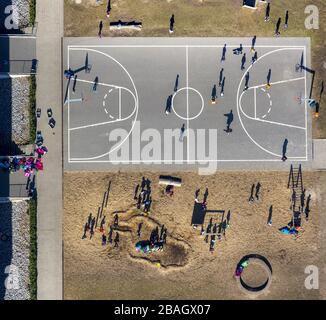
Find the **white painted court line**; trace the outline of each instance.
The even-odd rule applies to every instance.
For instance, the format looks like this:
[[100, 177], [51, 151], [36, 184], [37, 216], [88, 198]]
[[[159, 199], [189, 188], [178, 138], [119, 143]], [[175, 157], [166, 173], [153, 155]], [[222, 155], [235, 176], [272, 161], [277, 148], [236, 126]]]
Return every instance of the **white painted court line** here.
[[[159, 46], [155, 45], [112, 45], [86, 46], [82, 46], [68, 46], [68, 68], [69, 66], [69, 50], [84, 50], [80, 48], [86, 48], [90, 51], [98, 52], [104, 55], [109, 56], [102, 52], [95, 50], [88, 49], [92, 47], [101, 48], [117, 47], [121, 48], [126, 47], [136, 47], [147, 48], [153, 47], [157, 48], [164, 47], [170, 48], [177, 47], [182, 47], [190, 48], [188, 47], [201, 48], [222, 48], [223, 45], [160, 45]], [[257, 160], [252, 159], [244, 160], [245, 159], [237, 160], [197, 160], [189, 160], [189, 156], [186, 161], [191, 162], [224, 162], [268, 162], [272, 161], [281, 162], [281, 160], [275, 159], [265, 159]], [[68, 142], [69, 154], [68, 158], [68, 162], [95, 163], [107, 162], [110, 163], [119, 163], [124, 161], [116, 161], [112, 160], [104, 161], [100, 161], [88, 160], [91, 159], [98, 159], [105, 156], [106, 154], [97, 157], [86, 159], [74, 159], [73, 161], [69, 161], [70, 157], [70, 150], [69, 141]], [[257, 46], [255, 47], [268, 48], [274, 48], [295, 49], [306, 48], [303, 46], [275, 46], [267, 45], [265, 46]], [[175, 163], [179, 162], [184, 163], [186, 162], [183, 160], [167, 160], [161, 161], [161, 160], [157, 163], [161, 163], [170, 162]], [[305, 159], [302, 157], [288, 157], [289, 161], [290, 160], [298, 159], [298, 161], [307, 161], [307, 154]], [[137, 160], [133, 161], [127, 160], [126, 163], [139, 163], [139, 161], [146, 164], [146, 161]], [[138, 95], [136, 90], [137, 100], [137, 116], [138, 114]], [[69, 128], [69, 106], [68, 104], [68, 130]], [[283, 50], [281, 49], [275, 50], [264, 55], [264, 56], [273, 52]], [[229, 45], [230, 48], [237, 47], [239, 45]], [[147, 163], [152, 163], [156, 161], [151, 160]], [[244, 48], [252, 46], [243, 45]], [[307, 133], [307, 123], [306, 125], [306, 135]], [[242, 78], [240, 83], [242, 82], [243, 78]], [[307, 142], [306, 147], [308, 148]], [[307, 89], [305, 85], [305, 90]], [[68, 139], [70, 140], [70, 135]], [[133, 86], [134, 84], [132, 80]], [[111, 150], [111, 152], [115, 150]], [[69, 96], [69, 89], [68, 94]], [[305, 77], [306, 80], [306, 74]]]
[[[253, 66], [252, 64], [251, 64], [244, 73], [241, 79], [240, 80], [237, 93], [237, 111], [240, 123], [242, 128], [245, 132], [250, 140], [259, 148], [267, 153], [277, 157], [281, 157], [281, 155], [268, 150], [255, 141], [246, 129], [242, 121], [239, 110], [241, 110], [241, 113], [248, 118], [249, 116], [244, 113], [241, 107], [240, 98], [240, 88], [245, 76]], [[255, 64], [263, 58], [276, 52], [288, 50], [297, 50], [303, 47], [287, 47], [285, 48], [279, 48], [268, 52], [259, 57]], [[265, 122], [269, 122], [270, 121], [259, 119], [253, 119], [253, 120]], [[303, 129], [307, 131], [307, 128], [301, 128]], [[241, 97], [244, 94], [242, 93]]]
[[[165, 160], [102, 160], [98, 161], [94, 160], [85, 160], [87, 161], [79, 160], [72, 160], [67, 162], [72, 163], [113, 163], [120, 164], [118, 163], [137, 164], [155, 163], [158, 164], [178, 164], [176, 163], [183, 164], [195, 164], [199, 162], [203, 163], [207, 163], [216, 162], [216, 163], [223, 162], [274, 162], [284, 163], [281, 159], [239, 159], [235, 160], [231, 159], [224, 159], [218, 160], [212, 159], [198, 160], [169, 160], [163, 159]], [[288, 161], [299, 162], [304, 162], [309, 161], [304, 158], [298, 157], [288, 157]]]
[[74, 131], [94, 127], [106, 125], [119, 122], [122, 122], [128, 119], [133, 116], [134, 111], [135, 113], [135, 108], [133, 112], [131, 115], [124, 119], [116, 119], [111, 121], [107, 121], [99, 123], [98, 123], [87, 125], [77, 127], [69, 128], [69, 131]]
[[119, 103], [119, 118], [121, 121], [122, 114], [121, 107], [122, 109], [121, 104], [121, 88], [118, 89], [119, 95], [119, 99], [118, 97]]
[[[307, 104], [307, 100], [305, 99], [305, 118], [306, 136], [306, 159], [308, 159], [308, 126], [307, 119], [308, 115]], [[305, 69], [305, 98], [307, 97], [307, 72]], [[304, 48], [304, 65], [308, 64], [307, 63], [306, 46]]]
[[[136, 98], [132, 91], [129, 89], [125, 87], [118, 86], [110, 84], [102, 83], [99, 82], [98, 85], [102, 86], [111, 87], [118, 89], [119, 95], [118, 93], [119, 105], [119, 120], [126, 120], [133, 116], [135, 109], [134, 109], [133, 113], [126, 118], [122, 119], [121, 117], [122, 113], [121, 98], [121, 90], [125, 90], [127, 91], [133, 96], [135, 104], [136, 106]], [[80, 79], [77, 79], [77, 81], [85, 83], [93, 84], [94, 82], [92, 81]], [[105, 108], [105, 101], [103, 101], [103, 105]], [[112, 89], [108, 92], [110, 93], [113, 89]], [[100, 125], [102, 125], [101, 123]], [[107, 94], [106, 95], [107, 97]]]
[[[178, 117], [183, 120], [188, 121], [194, 120], [200, 116], [204, 109], [205, 102], [203, 97], [199, 91], [191, 87], [184, 87], [179, 89], [173, 94], [172, 99], [172, 101], [171, 106], [172, 104], [172, 109], [177, 117]], [[192, 91], [196, 93], [197, 93], [201, 100], [201, 108], [198, 114], [191, 117], [183, 116], [176, 112], [175, 108], [174, 107], [174, 100], [177, 94], [185, 90], [186, 90], [186, 92]]]
[[[127, 89], [129, 88], [124, 87], [111, 84], [104, 83], [98, 82], [97, 84], [102, 86], [111, 87], [115, 89], [124, 89], [128, 91], [135, 97], [131, 90]], [[94, 84], [94, 81], [91, 81], [78, 78], [79, 79], [76, 79], [77, 82], [81, 82], [85, 83]], [[109, 92], [109, 94], [112, 90], [112, 89]]]
[[[100, 126], [118, 122], [121, 122], [127, 120], [132, 117], [136, 111], [137, 107], [136, 106], [136, 98], [132, 92], [128, 89], [123, 87], [115, 87], [119, 89], [119, 119], [116, 119], [112, 121], [109, 121], [98, 123], [87, 125], [72, 128], [68, 127], [68, 132], [78, 130], [84, 129], [92, 127]], [[135, 106], [135, 107], [132, 113], [125, 118], [121, 119], [121, 91], [122, 89], [127, 91], [131, 93], [134, 98]], [[80, 79], [77, 81], [94, 84], [92, 83], [94, 82]], [[112, 86], [102, 83], [98, 83], [98, 85], [107, 86]], [[103, 107], [105, 107], [105, 101], [103, 101]], [[114, 119], [114, 117], [110, 116], [111, 119]], [[68, 94], [69, 96], [70, 91], [69, 89]], [[70, 103], [70, 98], [68, 102]]]
[[[271, 96], [268, 92], [267, 93], [265, 89], [261, 88], [259, 89], [268, 96], [269, 100], [269, 104], [270, 106], [267, 112], [268, 113], [266, 113], [260, 118], [264, 118], [262, 119], [266, 118], [267, 115], [271, 112], [271, 108], [272, 104]], [[256, 98], [256, 92], [257, 88], [254, 88], [255, 96]], [[258, 119], [256, 115], [255, 117], [255, 120], [259, 119], [259, 117]], [[240, 99], [240, 101], [242, 97], [241, 95]], [[255, 103], [256, 105], [256, 102]]]
[[[183, 45], [68, 45], [68, 46], [71, 50], [75, 50], [81, 48], [183, 48], [187, 47], [192, 48], [222, 48], [225, 46], [223, 45], [197, 45], [185, 44]], [[300, 46], [280, 45], [257, 45], [254, 47], [259, 48], [291, 48], [304, 49], [304, 46]], [[237, 48], [241, 45], [239, 44], [237, 45], [227, 45], [227, 48]], [[246, 48], [251, 48], [251, 45], [244, 45], [241, 47]]]
[[[70, 88], [68, 88], [68, 106], [67, 110], [68, 114], [68, 121], [67, 119], [68, 125], [67, 123], [68, 129], [67, 137], [68, 141], [67, 145], [68, 149], [67, 151], [68, 153], [68, 162], [69, 162], [71, 158], [70, 149]], [[67, 56], [67, 61], [68, 71], [70, 68], [70, 51], [69, 46], [67, 52], [68, 58]]]
[[[284, 80], [279, 81], [270, 83], [273, 86], [274, 85], [286, 83], [296, 81], [303, 80], [306, 78], [304, 77], [299, 77], [301, 78], [296, 78]], [[255, 86], [249, 87], [248, 90], [253, 89], [264, 87], [266, 87], [266, 83], [264, 84], [263, 84]]]
[[[240, 96], [238, 103], [240, 109], [243, 115], [247, 118], [255, 121], [259, 121], [263, 122], [277, 125], [282, 126], [299, 129], [305, 130], [306, 128], [304, 127], [292, 125], [284, 123], [282, 123], [274, 121], [265, 120], [255, 117], [257, 118], [252, 117], [248, 115], [243, 111], [241, 102], [242, 98], [245, 93], [246, 92], [242, 92], [242, 93]], [[265, 118], [267, 114], [266, 114], [261, 118]]]
[[[134, 120], [132, 121], [132, 125], [130, 130], [126, 137], [117, 146], [105, 153], [94, 157], [84, 158], [72, 158], [75, 160], [89, 161], [92, 160], [99, 159], [115, 151], [116, 150], [128, 139], [132, 132], [136, 123], [138, 117], [139, 105], [139, 99], [137, 90], [133, 79], [128, 71], [121, 63], [111, 56], [110, 55], [100, 51], [93, 49], [89, 48], [89, 46], [87, 46], [82, 48], [76, 49], [71, 49], [71, 50], [82, 51], [88, 51], [97, 53], [106, 57], [110, 59], [119, 65], [125, 72], [129, 78], [135, 91], [134, 95], [129, 89], [122, 87], [119, 88], [125, 89], [131, 93], [134, 98], [135, 103], [135, 107], [131, 115], [125, 119], [121, 120], [123, 121], [127, 119], [133, 115], [135, 112], [136, 114]], [[70, 54], [70, 46], [68, 46], [68, 55]], [[102, 85], [105, 86], [112, 86], [103, 83]], [[68, 131], [70, 132], [72, 128], [68, 127]], [[70, 145], [69, 147], [69, 153], [70, 151]], [[68, 160], [71, 159], [68, 156]], [[68, 62], [69, 60], [69, 55], [68, 57]], [[70, 139], [70, 134], [69, 136], [69, 141]], [[68, 92], [69, 94], [69, 89]]]
[[189, 148], [190, 144], [189, 139], [190, 136], [189, 131], [189, 122], [190, 124], [189, 117], [189, 58], [188, 47], [186, 47], [186, 86], [187, 104], [187, 160], [189, 161], [190, 154], [190, 150]]
[[256, 120], [257, 116], [257, 103], [256, 98], [257, 100], [256, 93], [256, 88], [254, 88], [254, 117]]

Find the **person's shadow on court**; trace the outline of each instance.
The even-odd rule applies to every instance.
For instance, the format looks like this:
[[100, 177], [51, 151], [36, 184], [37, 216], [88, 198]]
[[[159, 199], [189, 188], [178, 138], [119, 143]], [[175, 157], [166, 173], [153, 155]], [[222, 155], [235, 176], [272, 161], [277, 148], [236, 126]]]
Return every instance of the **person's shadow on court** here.
[[286, 152], [287, 154], [288, 139], [285, 139], [283, 143], [282, 152], [282, 161], [286, 161], [287, 159]]
[[270, 86], [271, 77], [272, 73], [272, 71], [270, 68], [267, 75], [267, 85]]
[[172, 95], [169, 95], [167, 99], [166, 104], [165, 113], [167, 114], [171, 113], [172, 103]]
[[230, 126], [232, 123], [234, 119], [233, 111], [231, 109], [230, 113], [225, 114], [223, 115], [227, 117], [227, 128], [223, 130], [228, 133], [232, 132], [232, 128], [231, 130]]
[[221, 62], [225, 61], [226, 59], [226, 53], [227, 49], [226, 48], [226, 44], [224, 44], [224, 46], [222, 50]]
[[98, 76], [96, 76], [95, 80], [94, 78], [93, 87], [92, 89], [94, 92], [97, 91], [99, 80]]
[[178, 73], [175, 81], [174, 90], [174, 92], [177, 92], [179, 84], [179, 75]]
[[250, 76], [249, 72], [247, 72], [245, 78], [245, 84], [244, 91], [248, 90], [249, 86], [249, 82]]
[[211, 99], [213, 103], [215, 102], [217, 95], [217, 89], [215, 84], [212, 89], [211, 95]]

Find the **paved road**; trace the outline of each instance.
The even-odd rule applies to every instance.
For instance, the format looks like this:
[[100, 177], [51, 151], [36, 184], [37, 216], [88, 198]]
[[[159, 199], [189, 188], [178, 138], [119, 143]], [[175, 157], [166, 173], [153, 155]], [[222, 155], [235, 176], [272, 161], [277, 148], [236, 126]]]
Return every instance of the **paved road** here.
[[[37, 56], [39, 63], [37, 82], [37, 104], [43, 110], [39, 125], [39, 128], [43, 133], [45, 145], [49, 148], [49, 152], [44, 160], [45, 164], [45, 170], [43, 174], [39, 175], [37, 181], [39, 194], [38, 203], [38, 299], [44, 300], [61, 299], [63, 295], [62, 252], [62, 154], [61, 89], [61, 38], [63, 34], [63, 0], [43, 0], [37, 2], [37, 16], [38, 26], [37, 49]], [[51, 106], [56, 122], [56, 126], [54, 130], [50, 129], [47, 123], [46, 109]]]

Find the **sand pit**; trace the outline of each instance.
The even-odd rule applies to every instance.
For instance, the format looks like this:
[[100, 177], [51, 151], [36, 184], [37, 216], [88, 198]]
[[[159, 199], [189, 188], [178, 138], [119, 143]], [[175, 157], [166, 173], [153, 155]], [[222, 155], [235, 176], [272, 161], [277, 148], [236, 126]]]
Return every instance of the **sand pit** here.
[[[194, 173], [172, 173], [182, 179], [182, 187], [176, 188], [173, 197], [164, 194], [164, 186], [159, 186], [159, 174], [151, 172], [137, 173], [91, 173], [83, 172], [65, 173], [64, 189], [64, 204], [65, 208], [64, 225], [64, 294], [66, 299], [246, 299], [251, 298], [240, 290], [233, 276], [234, 270], [240, 258], [253, 252], [258, 252], [269, 260], [273, 267], [273, 280], [268, 292], [256, 299], [313, 299], [319, 297], [319, 290], [305, 290], [304, 283], [305, 278], [304, 269], [307, 265], [319, 263], [320, 197], [319, 173], [303, 172], [305, 188], [312, 194], [311, 211], [308, 221], [303, 221], [304, 232], [297, 238], [281, 234], [278, 229], [286, 225], [292, 218], [289, 209], [291, 192], [287, 187], [288, 174], [273, 172], [250, 173], [240, 172], [217, 173], [213, 176], [199, 176]], [[198, 199], [202, 201], [205, 188], [209, 189], [207, 209], [231, 211], [230, 224], [225, 233], [216, 243], [214, 252], [209, 251], [209, 242], [205, 242], [200, 227], [194, 229], [191, 225], [195, 190], [201, 189]], [[102, 234], [97, 230], [92, 239], [82, 239], [85, 221], [90, 213], [96, 216], [110, 181], [111, 187], [107, 207], [103, 209], [102, 215], [106, 217], [104, 232], [108, 233], [117, 213], [119, 218], [119, 227], [113, 231], [113, 238], [119, 233], [119, 247], [114, 249], [114, 243], [102, 246], [101, 240]], [[148, 239], [153, 229], [163, 225], [167, 230], [166, 244], [163, 251], [145, 254], [136, 251], [135, 246], [138, 241]], [[140, 183], [143, 176], [151, 180], [153, 201], [149, 214], [137, 209], [134, 194], [136, 185]], [[259, 285], [267, 275], [255, 265], [255, 270], [249, 270], [244, 276], [250, 285]], [[249, 203], [248, 199], [252, 184], [258, 182], [262, 185], [260, 200]], [[273, 226], [267, 226], [268, 211], [273, 204]], [[141, 236], [137, 236], [137, 227], [143, 222]]]

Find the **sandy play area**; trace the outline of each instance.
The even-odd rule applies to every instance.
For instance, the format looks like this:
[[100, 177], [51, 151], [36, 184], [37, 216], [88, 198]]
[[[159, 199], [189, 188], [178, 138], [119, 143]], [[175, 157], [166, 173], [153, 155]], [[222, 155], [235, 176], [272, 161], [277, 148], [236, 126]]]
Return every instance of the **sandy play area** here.
[[[304, 270], [307, 265], [319, 264], [319, 247], [321, 193], [319, 178], [322, 173], [303, 172], [303, 180], [307, 196], [311, 194], [311, 210], [308, 222], [303, 218], [303, 231], [297, 239], [290, 235], [281, 234], [278, 229], [288, 224], [291, 219], [290, 203], [291, 190], [287, 188], [288, 172], [232, 172], [220, 173], [210, 176], [200, 176], [195, 173], [173, 173], [182, 180], [182, 186], [176, 189], [172, 197], [166, 195], [164, 186], [158, 184], [159, 174], [151, 172], [135, 173], [76, 172], [65, 173], [64, 180], [64, 295], [65, 299], [247, 299], [254, 298], [240, 290], [233, 276], [237, 264], [244, 255], [255, 253], [266, 257], [273, 268], [272, 282], [268, 290], [255, 298], [260, 299], [319, 299], [319, 290], [307, 290], [304, 285], [305, 275]], [[199, 227], [195, 230], [191, 225], [195, 191], [200, 188], [198, 200], [202, 201], [206, 187], [208, 189], [207, 210], [230, 210], [229, 225], [221, 239], [216, 241], [214, 253], [209, 251], [210, 242], [206, 243]], [[83, 239], [84, 227], [90, 213], [95, 217], [111, 180], [111, 186], [107, 205], [101, 216], [105, 216], [104, 231], [107, 235], [117, 213], [119, 229], [113, 231], [113, 240], [119, 232], [119, 247], [114, 249], [114, 242], [102, 246], [102, 234], [97, 227], [93, 237]], [[135, 245], [138, 241], [149, 239], [152, 230], [157, 227], [160, 231], [163, 225], [167, 230], [167, 236], [163, 251], [147, 254], [136, 252]], [[142, 182], [142, 176], [150, 180], [153, 201], [149, 214], [137, 209], [134, 197], [135, 187]], [[265, 281], [266, 276], [263, 269], [255, 265], [248, 267], [244, 276], [245, 281], [253, 286], [258, 285]], [[248, 201], [252, 184], [261, 183], [260, 199], [252, 203]], [[271, 204], [273, 206], [272, 225], [268, 226], [267, 221]], [[137, 228], [142, 222], [141, 237], [137, 236]]]

